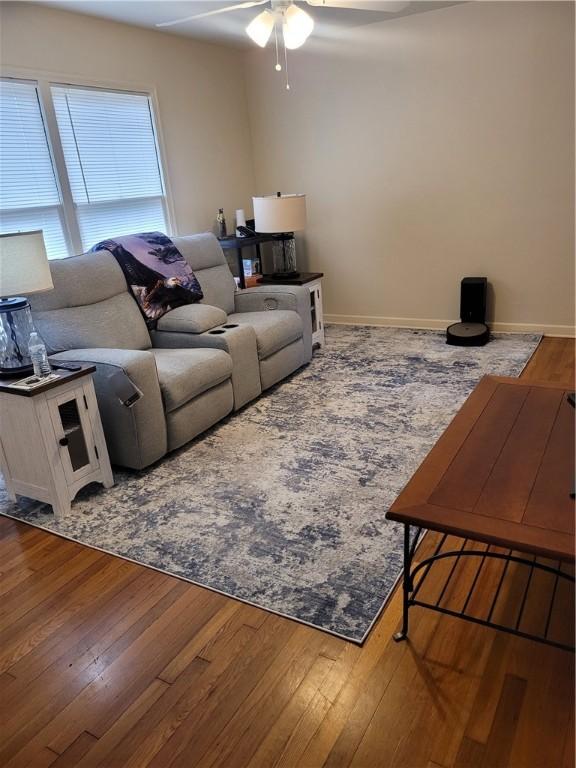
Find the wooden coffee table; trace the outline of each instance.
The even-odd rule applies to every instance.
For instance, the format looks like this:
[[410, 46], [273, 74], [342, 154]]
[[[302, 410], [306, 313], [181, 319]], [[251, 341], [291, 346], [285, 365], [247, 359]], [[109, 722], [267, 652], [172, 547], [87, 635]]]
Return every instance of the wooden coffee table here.
[[[574, 649], [572, 645], [549, 637], [550, 619], [560, 584], [573, 583], [574, 545], [574, 409], [567, 399], [569, 391], [563, 386], [533, 384], [517, 379], [486, 376], [478, 385], [388, 512], [387, 517], [404, 525], [403, 625], [394, 638], [401, 641], [407, 637], [410, 606], [420, 606], [567, 649]], [[522, 617], [528, 594], [535, 573], [546, 573], [553, 584], [547, 620], [540, 635], [522, 631]], [[508, 571], [520, 566], [529, 569], [517, 616], [511, 625], [494, 619], [493, 610]], [[466, 609], [473, 601], [474, 591], [486, 562], [500, 560], [502, 575], [496, 584], [492, 606], [486, 616], [471, 615]], [[458, 610], [443, 605], [442, 599], [462, 558], [470, 558], [477, 569], [467, 596]], [[441, 563], [446, 573], [447, 561], [451, 564], [438, 600], [422, 599], [426, 577]], [[412, 567], [423, 528], [443, 534], [433, 554]], [[460, 547], [451, 546], [453, 535], [464, 540]], [[479, 548], [477, 542], [487, 545]]]

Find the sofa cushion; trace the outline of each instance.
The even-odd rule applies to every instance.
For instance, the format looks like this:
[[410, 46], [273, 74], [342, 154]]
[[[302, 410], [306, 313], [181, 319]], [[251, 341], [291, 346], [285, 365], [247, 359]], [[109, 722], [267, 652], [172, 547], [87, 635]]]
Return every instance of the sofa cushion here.
[[261, 361], [303, 336], [303, 326], [301, 318], [295, 311], [289, 310], [267, 311], [235, 313], [228, 316], [228, 323], [235, 323], [252, 326], [256, 334], [258, 356]]
[[219, 242], [213, 233], [206, 232], [192, 235], [180, 236], [173, 236], [172, 240], [174, 244], [190, 265], [194, 272], [217, 266], [227, 266], [227, 262], [224, 254]]
[[109, 252], [102, 251], [61, 259], [54, 259], [49, 263], [54, 289], [45, 293], [33, 295], [30, 300], [35, 324], [50, 353], [72, 349], [99, 347], [131, 349], [148, 349], [151, 345], [150, 337], [143, 317], [127, 287], [126, 280], [116, 260]]
[[43, 311], [33, 311], [34, 323], [50, 354], [71, 349], [98, 348], [111, 348], [141, 350], [150, 349], [151, 341], [146, 325], [134, 300], [128, 293], [124, 292], [93, 304]]
[[151, 352], [155, 357], [159, 381], [166, 412], [172, 412], [200, 394], [230, 378], [232, 371], [232, 360], [226, 352], [220, 350], [206, 349], [152, 349]]
[[159, 319], [157, 325], [157, 330], [162, 331], [198, 334], [203, 333], [227, 322], [227, 314], [221, 308], [198, 303], [181, 306], [168, 312]]
[[210, 233], [171, 238], [175, 245], [194, 271], [203, 291], [204, 296], [202, 303], [218, 307], [228, 313], [234, 312], [234, 296], [236, 289], [235, 282], [222, 249], [216, 237]]
[[236, 289], [236, 284], [228, 266], [222, 265], [199, 270], [196, 274], [204, 295], [202, 302], [203, 303], [219, 307], [228, 313], [234, 312], [234, 297]]
[[98, 251], [60, 259], [54, 259], [48, 262], [54, 286], [53, 290], [31, 296], [30, 301], [34, 311], [44, 311], [95, 304], [120, 294], [129, 293], [124, 275], [115, 258], [107, 251]]

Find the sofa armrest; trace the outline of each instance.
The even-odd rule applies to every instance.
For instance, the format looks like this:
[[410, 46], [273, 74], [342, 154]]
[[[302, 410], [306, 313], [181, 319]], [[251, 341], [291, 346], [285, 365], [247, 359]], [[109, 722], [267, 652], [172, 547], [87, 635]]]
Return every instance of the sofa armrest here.
[[181, 306], [166, 313], [158, 320], [157, 329], [160, 332], [171, 332], [193, 334], [201, 334], [227, 322], [227, 314], [220, 308], [205, 304], [196, 303]]
[[309, 290], [303, 286], [271, 285], [263, 285], [239, 291], [235, 294], [235, 311], [239, 313], [245, 312], [272, 311], [276, 309], [296, 311], [300, 315], [303, 325], [303, 338], [307, 361], [312, 358], [312, 322]]
[[[167, 452], [167, 435], [164, 409], [154, 356], [148, 351], [104, 348], [67, 350], [50, 356], [53, 361], [63, 360], [81, 363], [91, 363], [95, 365], [94, 384], [111, 463], [136, 469], [142, 469], [162, 457]], [[144, 395], [131, 407], [127, 407], [121, 403], [110, 380], [120, 370]]]

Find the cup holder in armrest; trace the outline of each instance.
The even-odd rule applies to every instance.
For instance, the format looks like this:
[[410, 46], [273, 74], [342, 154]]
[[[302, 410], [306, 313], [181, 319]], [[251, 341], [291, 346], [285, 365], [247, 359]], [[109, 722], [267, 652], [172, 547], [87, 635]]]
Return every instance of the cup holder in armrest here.
[[226, 331], [226, 329], [238, 328], [238, 324], [226, 324], [219, 328], [208, 331], [208, 333], [216, 335], [224, 334]]

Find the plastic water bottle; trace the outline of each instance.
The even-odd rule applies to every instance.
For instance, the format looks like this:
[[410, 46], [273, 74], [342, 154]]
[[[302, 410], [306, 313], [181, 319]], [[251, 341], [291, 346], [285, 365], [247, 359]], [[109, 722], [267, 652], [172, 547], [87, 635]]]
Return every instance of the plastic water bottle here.
[[51, 368], [48, 359], [46, 347], [41, 339], [36, 332], [32, 332], [29, 339], [29, 353], [33, 364], [34, 374], [38, 377], [43, 377], [49, 375], [51, 372]]

